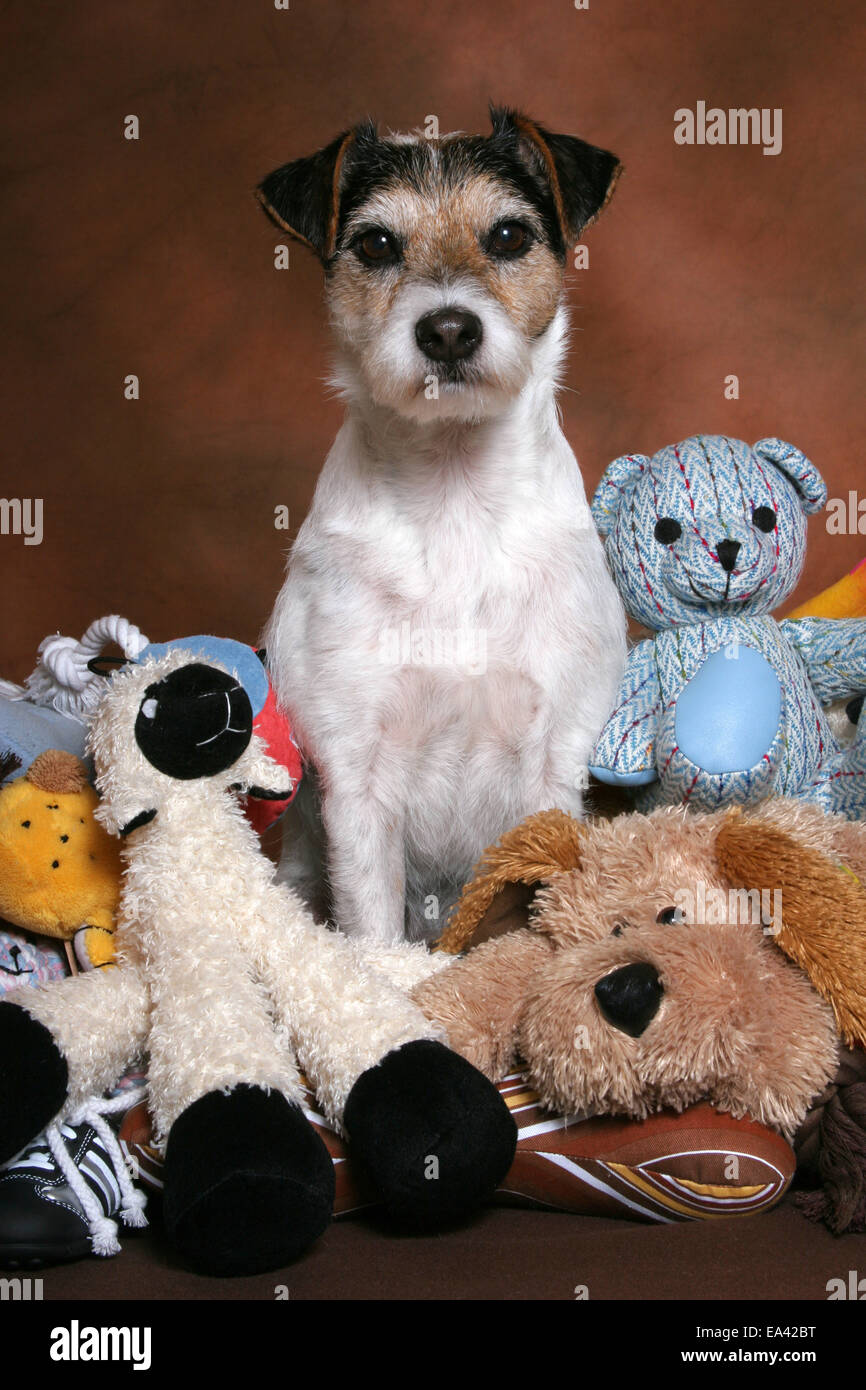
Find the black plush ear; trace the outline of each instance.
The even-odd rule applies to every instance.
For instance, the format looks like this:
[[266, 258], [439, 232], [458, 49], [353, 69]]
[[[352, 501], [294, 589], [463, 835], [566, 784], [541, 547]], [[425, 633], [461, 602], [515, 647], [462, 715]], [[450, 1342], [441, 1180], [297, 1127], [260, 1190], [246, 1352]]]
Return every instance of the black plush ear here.
[[257, 188], [256, 194], [266, 213], [281, 229], [310, 247], [325, 264], [333, 255], [338, 228], [340, 189], [347, 154], [361, 136], [369, 137], [372, 127], [369, 123], [344, 132], [323, 149], [310, 156], [298, 159], [282, 166], [267, 176]]
[[545, 179], [552, 193], [565, 246], [573, 244], [599, 215], [611, 197], [622, 167], [616, 156], [577, 137], [549, 132], [530, 118], [510, 109], [491, 106], [490, 113], [494, 136], [515, 141], [523, 161], [536, 175]]

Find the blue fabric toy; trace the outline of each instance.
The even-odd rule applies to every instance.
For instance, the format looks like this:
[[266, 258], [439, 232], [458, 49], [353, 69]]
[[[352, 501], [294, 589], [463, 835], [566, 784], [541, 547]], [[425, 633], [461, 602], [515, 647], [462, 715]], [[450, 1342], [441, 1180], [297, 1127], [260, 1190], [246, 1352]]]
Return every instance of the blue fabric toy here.
[[603, 782], [641, 788], [640, 808], [683, 802], [706, 811], [730, 803], [752, 804], [769, 795], [799, 796], [854, 819], [866, 815], [866, 719], [861, 719], [854, 745], [842, 750], [832, 732], [823, 706], [866, 691], [866, 618], [776, 620], [768, 614], [794, 590], [804, 563], [807, 518], [826, 503], [826, 485], [812, 463], [796, 447], [772, 437], [751, 446], [724, 436], [696, 436], [656, 454], [619, 457], [606, 469], [592, 502], [593, 519], [606, 542], [607, 558], [627, 610], [656, 635], [632, 648], [616, 704], [597, 744], [590, 769]]

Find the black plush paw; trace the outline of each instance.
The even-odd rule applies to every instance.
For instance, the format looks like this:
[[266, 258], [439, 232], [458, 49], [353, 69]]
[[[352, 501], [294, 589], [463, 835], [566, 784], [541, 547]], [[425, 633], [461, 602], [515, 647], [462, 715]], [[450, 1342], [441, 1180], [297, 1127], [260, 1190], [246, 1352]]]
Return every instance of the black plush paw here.
[[394, 1217], [408, 1225], [421, 1227], [458, 1221], [491, 1195], [513, 1162], [517, 1135], [515, 1124], [498, 1090], [469, 1062], [440, 1043], [419, 1039], [387, 1055], [380, 1064], [362, 1074], [352, 1089], [343, 1114], [352, 1160], [361, 1167]]
[[335, 1186], [333, 1165], [326, 1148], [299, 1109], [281, 1094], [242, 1084], [227, 1093], [212, 1092], [196, 1100], [176, 1121], [169, 1132], [164, 1169], [164, 1215], [168, 1237], [197, 1272], [220, 1276], [256, 1273], [278, 1268], [296, 1258], [324, 1231], [331, 1219]]
[[0, 1004], [0, 1163], [5, 1163], [14, 1156], [54, 1118], [66, 1100], [68, 1083], [67, 1064], [48, 1029], [21, 1007], [9, 1001]]

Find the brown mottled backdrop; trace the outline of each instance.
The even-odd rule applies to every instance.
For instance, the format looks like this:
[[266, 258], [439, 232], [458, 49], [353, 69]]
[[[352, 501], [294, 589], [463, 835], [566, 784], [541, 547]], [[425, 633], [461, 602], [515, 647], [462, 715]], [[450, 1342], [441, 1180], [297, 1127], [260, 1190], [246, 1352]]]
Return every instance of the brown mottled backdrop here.
[[[273, 165], [316, 148], [361, 115], [404, 129], [435, 113], [443, 129], [485, 129], [487, 98], [523, 106], [549, 126], [583, 135], [618, 152], [628, 170], [611, 206], [589, 235], [590, 269], [570, 274], [576, 332], [563, 402], [566, 427], [591, 489], [608, 459], [625, 450], [651, 451], [697, 430], [789, 437], [814, 458], [837, 496], [865, 484], [863, 474], [863, 27], [855, 0], [594, 1], [583, 11], [568, 0], [380, 0], [377, 4], [298, 0], [279, 12], [270, 0], [27, 3], [4, 6], [0, 88], [3, 152], [3, 496], [44, 498], [44, 542], [27, 548], [20, 537], [0, 536], [1, 674], [19, 679], [32, 667], [37, 642], [52, 629], [76, 635], [98, 614], [119, 610], [156, 638], [205, 629], [255, 639], [280, 580], [288, 535], [273, 528], [274, 507], [288, 505], [295, 530], [341, 415], [323, 387], [328, 355], [318, 266], [297, 246], [285, 273], [272, 266], [276, 235], [253, 202], [251, 188]], [[679, 147], [673, 142], [674, 110], [701, 101], [720, 106], [783, 108], [783, 144], [778, 158], [753, 147]], [[816, 517], [802, 594], [831, 581], [866, 550], [864, 536], [831, 537]], [[123, 399], [127, 373], [140, 376], [141, 399]], [[724, 400], [723, 378], [739, 375], [740, 400]], [[128, 113], [141, 120], [137, 143], [122, 138]]]

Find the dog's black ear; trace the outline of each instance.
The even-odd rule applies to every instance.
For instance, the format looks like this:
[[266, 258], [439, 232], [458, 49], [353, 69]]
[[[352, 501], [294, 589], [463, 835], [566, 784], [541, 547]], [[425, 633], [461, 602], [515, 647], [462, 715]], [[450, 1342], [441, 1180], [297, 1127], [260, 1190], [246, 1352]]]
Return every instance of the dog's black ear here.
[[256, 190], [256, 195], [268, 216], [285, 232], [308, 245], [325, 264], [330, 260], [335, 248], [339, 217], [340, 192], [348, 154], [357, 142], [375, 137], [375, 128], [370, 122], [344, 132], [322, 150], [281, 166], [266, 177]]
[[491, 106], [490, 113], [494, 137], [515, 143], [523, 163], [536, 175], [546, 179], [553, 196], [564, 244], [572, 245], [600, 214], [612, 195], [622, 167], [616, 156], [577, 137], [549, 132], [530, 118], [511, 109]]

